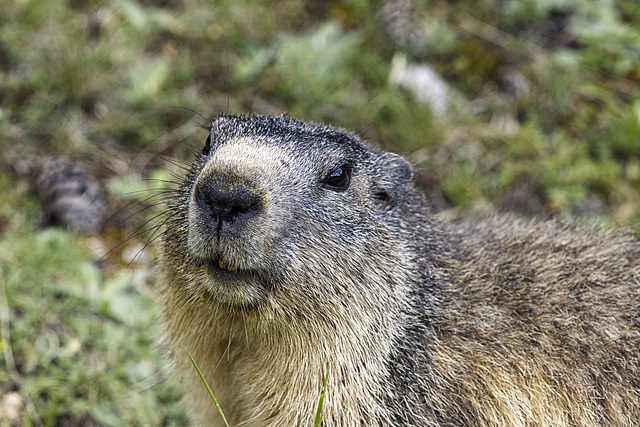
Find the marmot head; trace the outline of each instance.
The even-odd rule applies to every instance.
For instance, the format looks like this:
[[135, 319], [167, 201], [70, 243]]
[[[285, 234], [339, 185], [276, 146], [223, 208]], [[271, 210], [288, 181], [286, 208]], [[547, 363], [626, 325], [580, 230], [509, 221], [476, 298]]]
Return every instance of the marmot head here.
[[358, 299], [371, 297], [371, 288], [359, 295], [359, 288], [390, 282], [390, 278], [399, 273], [393, 258], [403, 253], [396, 236], [402, 216], [402, 198], [410, 188], [413, 172], [408, 162], [396, 154], [375, 151], [363, 144], [355, 135], [344, 130], [313, 123], [304, 123], [285, 116], [273, 117], [252, 116], [248, 117], [222, 116], [214, 121], [202, 152], [195, 161], [174, 204], [165, 237], [165, 259], [167, 253], [178, 270], [221, 305], [233, 310], [256, 308], [264, 304], [292, 305], [286, 310], [294, 310], [301, 301], [323, 300], [332, 296]]

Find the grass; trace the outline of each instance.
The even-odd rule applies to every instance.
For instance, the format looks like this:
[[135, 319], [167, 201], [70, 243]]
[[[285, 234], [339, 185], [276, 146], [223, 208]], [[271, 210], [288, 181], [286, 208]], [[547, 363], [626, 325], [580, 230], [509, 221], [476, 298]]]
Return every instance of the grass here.
[[[354, 129], [376, 145], [405, 154], [419, 169], [417, 179], [444, 217], [454, 218], [482, 216], [497, 209], [516, 209], [529, 216], [594, 217], [609, 224], [640, 229], [640, 10], [635, 0], [592, 2], [587, 0], [414, 2], [411, 13], [393, 15], [402, 18], [393, 35], [387, 33], [382, 3], [351, 0], [325, 2], [286, 0], [252, 2], [185, 0], [0, 1], [0, 256], [5, 306], [0, 344], [0, 425], [80, 425], [184, 425], [185, 417], [177, 402], [179, 396], [153, 346], [155, 316], [153, 266], [153, 232], [126, 240], [157, 212], [155, 200], [144, 201], [156, 186], [164, 188], [206, 136], [197, 126], [217, 112], [282, 114]], [[113, 220], [103, 234], [86, 236], [39, 228], [39, 203], [28, 190], [32, 175], [45, 157], [64, 154], [80, 161], [109, 188]], [[462, 110], [439, 115], [389, 79], [393, 59], [404, 58], [411, 64], [429, 63], [464, 100]], [[5, 415], [9, 397], [21, 396], [17, 419]], [[146, 247], [135, 263], [131, 258]]]
[[189, 352], [186, 350], [188, 356], [193, 365], [197, 372], [200, 378], [207, 390], [223, 421], [226, 426], [229, 427], [229, 425], [224, 414], [222, 409], [214, 395], [207, 381], [204, 376], [201, 372], [198, 366]]
[[[104, 277], [87, 244], [92, 240], [77, 237], [58, 228], [20, 232], [5, 230], [0, 237], [0, 298], [4, 300], [2, 306], [1, 344], [4, 368], [0, 370], [0, 399], [14, 391], [20, 392], [27, 408], [30, 403], [34, 407], [25, 414], [23, 421], [30, 419], [34, 425], [58, 425], [62, 423], [95, 423], [106, 426], [145, 425], [184, 425], [186, 420], [178, 403], [179, 395], [158, 355], [153, 349], [155, 313], [151, 298], [151, 273], [148, 267], [138, 265], [135, 271], [124, 267], [110, 277]], [[4, 182], [2, 194], [13, 194]], [[9, 421], [0, 419], [3, 426]]]
[[[228, 423], [221, 407], [218, 402], [207, 381], [190, 353], [185, 349], [188, 356], [211, 398], [213, 403], [216, 407], [225, 425], [229, 427]], [[319, 427], [321, 424], [324, 400], [326, 391], [330, 368], [330, 363], [328, 361], [322, 389], [319, 399], [315, 417], [314, 420], [314, 427]]]
[[322, 419], [323, 408], [325, 395], [326, 393], [328, 380], [330, 372], [330, 362], [327, 362], [327, 366], [326, 368], [322, 391], [320, 395], [316, 412], [314, 423], [314, 427], [320, 427]]

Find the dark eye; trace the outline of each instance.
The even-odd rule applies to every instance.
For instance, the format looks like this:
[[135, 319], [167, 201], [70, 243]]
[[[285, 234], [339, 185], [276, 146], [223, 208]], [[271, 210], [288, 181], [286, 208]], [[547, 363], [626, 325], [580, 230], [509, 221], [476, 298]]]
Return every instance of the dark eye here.
[[211, 150], [211, 135], [209, 135], [205, 143], [205, 146], [203, 147], [202, 154], [205, 155], [209, 155]]
[[336, 169], [327, 176], [322, 182], [324, 187], [336, 191], [342, 191], [346, 190], [349, 186], [350, 180], [351, 168], [345, 166]]

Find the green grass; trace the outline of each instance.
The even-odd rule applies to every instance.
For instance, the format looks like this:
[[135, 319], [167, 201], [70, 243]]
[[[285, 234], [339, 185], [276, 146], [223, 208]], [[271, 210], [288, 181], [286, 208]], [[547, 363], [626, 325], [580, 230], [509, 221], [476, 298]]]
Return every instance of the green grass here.
[[314, 423], [314, 427], [318, 427], [321, 425], [323, 409], [325, 395], [326, 395], [328, 379], [330, 374], [330, 362], [327, 362], [327, 365], [325, 373], [322, 391], [319, 398]]
[[[2, 316], [0, 342], [3, 363], [0, 372], [0, 398], [15, 390], [19, 391], [25, 402], [33, 402], [33, 410], [23, 416], [36, 425], [57, 425], [61, 422], [88, 422], [92, 420], [106, 426], [145, 425], [182, 425], [187, 421], [177, 403], [179, 395], [158, 355], [153, 348], [155, 329], [155, 310], [151, 298], [151, 273], [148, 266], [139, 265], [134, 269], [123, 268], [108, 278], [102, 275], [97, 258], [89, 252], [93, 239], [77, 237], [60, 229], [28, 230], [19, 221], [15, 230], [5, 229], [0, 238], [0, 295]], [[3, 206], [15, 201], [6, 197], [12, 194], [4, 178], [0, 184]], [[20, 214], [28, 216], [34, 212], [28, 209]], [[6, 420], [0, 419], [0, 425], [8, 425]]]
[[[33, 408], [19, 411], [20, 420], [0, 419], [0, 425], [31, 425], [29, 412], [37, 412], [44, 425], [97, 422], [104, 425], [181, 425], [186, 420], [176, 403], [179, 393], [166, 377], [160, 358], [153, 347], [155, 310], [152, 298], [154, 243], [132, 264], [131, 259], [153, 236], [147, 233], [127, 241], [157, 211], [154, 200], [143, 200], [180, 169], [165, 158], [186, 162], [207, 136], [197, 126], [217, 112], [282, 114], [354, 129], [376, 145], [405, 154], [419, 169], [417, 180], [447, 217], [479, 217], [518, 200], [529, 202], [531, 215], [587, 216], [606, 223], [640, 229], [640, 8], [635, 0], [593, 2], [585, 0], [416, 2], [402, 33], [393, 40], [383, 28], [379, 3], [354, 0], [323, 2], [284, 0], [251, 2], [186, 0], [25, 1], [1, 3], [0, 24], [0, 263], [6, 306], [0, 356], [0, 408], [6, 396], [16, 391]], [[82, 237], [59, 230], [40, 230], [38, 201], [30, 196], [28, 182], [43, 158], [61, 153], [80, 160], [105, 183], [116, 218], [104, 234]], [[444, 116], [433, 113], [407, 91], [389, 82], [391, 63], [402, 54], [412, 63], [428, 63], [468, 102], [466, 109]]]
[[198, 366], [187, 349], [186, 352], [189, 358], [197, 372], [200, 378], [207, 390], [211, 398], [213, 403], [216, 407], [225, 425], [229, 427], [229, 425], [224, 414], [222, 409], [214, 395], [209, 385], [204, 376], [201, 372]]
[[[207, 381], [190, 353], [185, 349], [188, 356], [199, 376], [203, 384], [211, 398], [213, 403], [216, 407], [225, 425], [229, 427], [228, 423], [221, 407], [218, 402]], [[316, 412], [314, 420], [314, 427], [318, 427], [321, 425], [324, 401], [330, 369], [330, 362], [327, 362], [327, 366], [324, 378], [323, 387], [319, 398]]]

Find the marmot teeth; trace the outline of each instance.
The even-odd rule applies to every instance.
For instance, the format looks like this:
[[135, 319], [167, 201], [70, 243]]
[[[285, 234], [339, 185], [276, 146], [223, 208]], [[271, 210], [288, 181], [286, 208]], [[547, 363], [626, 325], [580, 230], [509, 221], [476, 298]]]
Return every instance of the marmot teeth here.
[[227, 261], [222, 258], [218, 258], [218, 264], [219, 268], [228, 271], [233, 272], [237, 270], [237, 266], [234, 264]]

